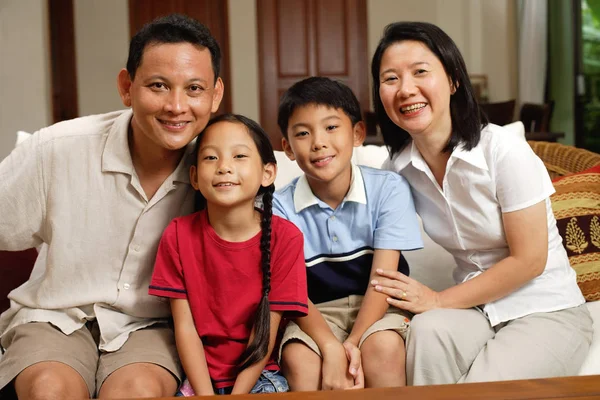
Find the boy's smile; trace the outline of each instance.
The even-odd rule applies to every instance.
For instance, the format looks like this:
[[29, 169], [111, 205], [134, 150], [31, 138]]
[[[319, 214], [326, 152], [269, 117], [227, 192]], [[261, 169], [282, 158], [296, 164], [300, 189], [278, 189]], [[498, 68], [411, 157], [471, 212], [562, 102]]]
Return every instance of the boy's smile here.
[[287, 156], [292, 160], [296, 160], [299, 166], [304, 172], [313, 192], [326, 203], [333, 193], [341, 194], [340, 202], [350, 186], [351, 174], [351, 160], [353, 152], [353, 147], [362, 145], [365, 133], [363, 123], [360, 122], [353, 126], [351, 120], [343, 110], [330, 107], [323, 105], [310, 104], [296, 108], [289, 119], [287, 139], [283, 139], [282, 144]]

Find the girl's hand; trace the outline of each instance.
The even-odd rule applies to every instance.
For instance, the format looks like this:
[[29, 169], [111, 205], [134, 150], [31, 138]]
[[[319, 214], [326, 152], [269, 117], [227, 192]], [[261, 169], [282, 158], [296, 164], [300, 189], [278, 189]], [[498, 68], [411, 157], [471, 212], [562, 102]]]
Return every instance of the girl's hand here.
[[352, 388], [354, 385], [354, 378], [349, 372], [349, 365], [345, 348], [338, 341], [335, 345], [322, 352], [323, 357], [322, 370], [322, 390], [335, 390]]
[[433, 291], [428, 287], [413, 279], [397, 271], [386, 271], [378, 268], [375, 272], [383, 278], [371, 280], [371, 284], [375, 290], [390, 296], [387, 300], [390, 305], [417, 314], [436, 308], [441, 308], [438, 292]]
[[343, 344], [349, 364], [349, 374], [353, 377], [354, 381], [354, 385], [348, 389], [359, 389], [364, 388], [364, 375], [362, 367], [361, 357], [361, 353], [359, 348], [355, 345], [349, 341], [345, 341]]

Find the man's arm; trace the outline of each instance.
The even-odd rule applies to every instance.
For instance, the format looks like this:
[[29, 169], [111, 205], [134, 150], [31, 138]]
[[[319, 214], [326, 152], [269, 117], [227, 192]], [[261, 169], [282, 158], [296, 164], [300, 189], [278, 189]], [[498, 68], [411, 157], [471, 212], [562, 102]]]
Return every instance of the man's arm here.
[[[271, 356], [275, 343], [283, 312], [271, 311], [270, 314], [270, 334], [267, 354], [263, 359], [245, 369], [238, 374], [231, 394], [247, 394], [252, 390]], [[248, 344], [250, 344], [254, 338], [254, 327], [253, 329]]]
[[[376, 291], [372, 285], [368, 285], [363, 301], [351, 332], [346, 341], [358, 346], [360, 340], [365, 331], [374, 323], [382, 318], [385, 314], [388, 308], [387, 295]], [[391, 250], [375, 249], [370, 276], [370, 281], [378, 277], [376, 270], [381, 269], [388, 271], [395, 271], [398, 267], [400, 252], [396, 250]]]
[[170, 302], [174, 323], [176, 344], [179, 356], [186, 375], [196, 395], [200, 396], [207, 395], [214, 395], [211, 379], [209, 373], [202, 342], [195, 327], [188, 300], [186, 299], [171, 299]]

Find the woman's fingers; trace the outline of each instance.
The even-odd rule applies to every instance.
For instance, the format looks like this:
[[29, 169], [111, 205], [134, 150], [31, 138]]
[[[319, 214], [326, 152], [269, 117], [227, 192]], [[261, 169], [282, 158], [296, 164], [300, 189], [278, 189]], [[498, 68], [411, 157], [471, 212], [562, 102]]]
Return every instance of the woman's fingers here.
[[398, 271], [394, 271], [379, 269], [376, 270], [376, 271], [378, 275], [394, 280], [396, 280], [405, 283], [409, 283], [411, 279]]

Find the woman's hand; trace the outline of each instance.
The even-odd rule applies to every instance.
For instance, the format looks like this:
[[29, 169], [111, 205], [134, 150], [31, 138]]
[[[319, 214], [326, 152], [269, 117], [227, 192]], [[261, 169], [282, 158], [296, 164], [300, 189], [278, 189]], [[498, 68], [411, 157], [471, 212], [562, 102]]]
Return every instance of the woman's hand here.
[[373, 279], [371, 283], [375, 290], [390, 296], [387, 300], [390, 305], [417, 314], [436, 308], [441, 308], [438, 292], [432, 290], [428, 287], [413, 279], [397, 271], [386, 271], [378, 268], [376, 271], [381, 278]]

